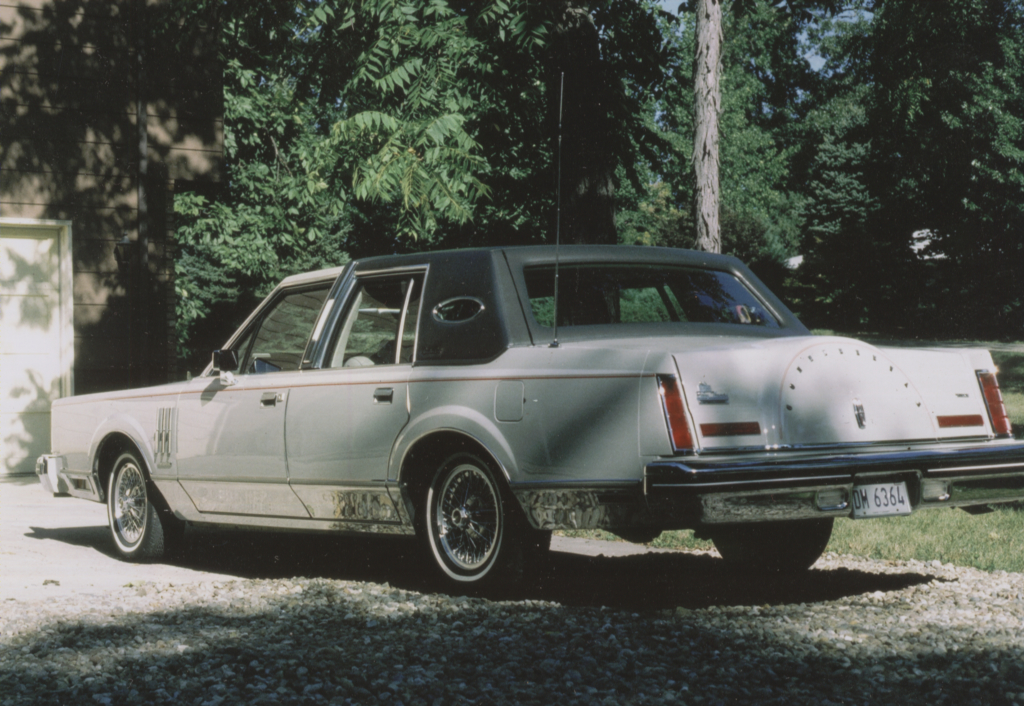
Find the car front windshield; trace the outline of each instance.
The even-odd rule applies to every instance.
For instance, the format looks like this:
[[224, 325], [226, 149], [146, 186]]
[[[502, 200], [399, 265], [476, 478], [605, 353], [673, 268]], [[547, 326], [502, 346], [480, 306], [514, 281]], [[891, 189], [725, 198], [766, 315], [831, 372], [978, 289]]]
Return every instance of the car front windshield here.
[[[779, 322], [738, 278], [727, 272], [690, 267], [673, 267], [654, 265], [587, 264], [583, 265], [572, 264], [559, 266], [558, 323], [559, 327], [667, 322], [716, 323], [779, 328]], [[550, 327], [554, 324], [554, 266], [525, 267], [524, 273], [533, 316], [539, 325]]]

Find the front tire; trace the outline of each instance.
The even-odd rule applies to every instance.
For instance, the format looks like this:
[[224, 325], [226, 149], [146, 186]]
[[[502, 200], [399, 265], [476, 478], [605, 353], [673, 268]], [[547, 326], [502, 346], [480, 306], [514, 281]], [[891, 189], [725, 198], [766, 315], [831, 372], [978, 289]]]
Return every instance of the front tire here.
[[133, 453], [125, 453], [118, 458], [110, 475], [107, 498], [108, 522], [117, 551], [123, 558], [138, 562], [153, 561], [162, 557], [167, 549], [168, 537], [160, 518], [160, 514], [151, 497], [153, 491], [143, 469], [143, 465]]
[[830, 538], [833, 526], [833, 518], [806, 520], [748, 523], [723, 527], [707, 532], [727, 564], [736, 569], [762, 574], [795, 574], [808, 570], [823, 553]]
[[463, 585], [489, 582], [522, 566], [522, 549], [517, 542], [501, 487], [491, 466], [475, 455], [460, 453], [449, 458], [439, 467], [426, 493], [425, 533], [435, 563], [447, 578]]

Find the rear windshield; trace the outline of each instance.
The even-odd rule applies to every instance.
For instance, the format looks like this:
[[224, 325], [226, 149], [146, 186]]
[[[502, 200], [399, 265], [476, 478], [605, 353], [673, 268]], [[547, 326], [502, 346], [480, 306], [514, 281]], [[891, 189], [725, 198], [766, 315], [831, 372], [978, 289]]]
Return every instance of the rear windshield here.
[[[669, 267], [658, 265], [611, 265], [560, 265], [559, 270], [558, 326], [573, 326], [658, 322], [720, 323], [779, 328], [779, 322], [740, 280], [726, 272], [688, 267]], [[524, 274], [533, 315], [539, 325], [550, 327], [554, 324], [554, 266], [525, 267]]]

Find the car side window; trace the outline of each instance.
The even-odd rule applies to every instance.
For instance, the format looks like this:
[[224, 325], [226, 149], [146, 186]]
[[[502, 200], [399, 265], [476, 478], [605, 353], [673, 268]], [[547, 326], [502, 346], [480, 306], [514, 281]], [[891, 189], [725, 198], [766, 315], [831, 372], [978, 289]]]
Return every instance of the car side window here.
[[[563, 265], [560, 276], [559, 326], [582, 326], [674, 322], [754, 325], [769, 328], [779, 328], [779, 322], [733, 273], [692, 267], [660, 266], [633, 264]], [[553, 268], [548, 266], [524, 268], [524, 273], [533, 316], [538, 324], [549, 327], [554, 325]]]
[[292, 291], [279, 298], [261, 317], [256, 327], [245, 334], [235, 348], [240, 360], [239, 371], [244, 374], [259, 374], [271, 372], [299, 370], [306, 346], [316, 323], [317, 317], [330, 290], [330, 283], [315, 286]]
[[422, 274], [407, 274], [384, 277], [374, 277], [359, 281], [349, 300], [349, 305], [333, 342], [328, 367], [358, 367], [412, 362], [422, 287]]

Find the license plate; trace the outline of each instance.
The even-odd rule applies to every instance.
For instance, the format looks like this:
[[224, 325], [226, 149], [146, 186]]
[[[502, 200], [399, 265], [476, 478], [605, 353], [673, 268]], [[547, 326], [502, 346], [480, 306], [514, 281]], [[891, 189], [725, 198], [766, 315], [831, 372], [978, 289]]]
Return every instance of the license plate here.
[[886, 516], [910, 515], [912, 510], [909, 500], [905, 482], [869, 484], [853, 486], [853, 518], [862, 518]]

